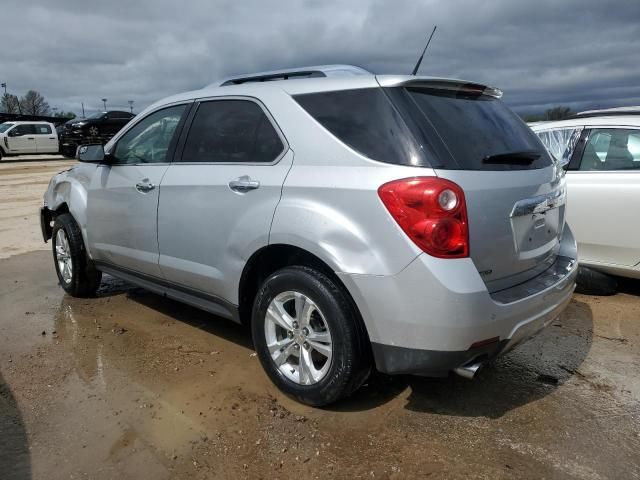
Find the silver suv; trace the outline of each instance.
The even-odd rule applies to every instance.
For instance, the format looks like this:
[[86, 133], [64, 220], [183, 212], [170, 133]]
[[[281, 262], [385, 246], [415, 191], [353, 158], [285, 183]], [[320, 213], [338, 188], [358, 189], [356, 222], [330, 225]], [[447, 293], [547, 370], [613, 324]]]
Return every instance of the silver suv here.
[[170, 97], [149, 107], [104, 147], [91, 144], [78, 149], [79, 165], [52, 178], [41, 214], [44, 240], [52, 239], [55, 266], [62, 288], [74, 297], [94, 295], [103, 272], [241, 323], [250, 324], [256, 352], [267, 374], [281, 390], [310, 405], [326, 405], [352, 393], [363, 383], [374, 365], [380, 372], [443, 376], [452, 371], [471, 378], [480, 366], [538, 331], [558, 316], [572, 296], [576, 267], [576, 243], [565, 221], [565, 184], [562, 174], [532, 131], [499, 100], [500, 90], [465, 81], [411, 76], [376, 76], [356, 67], [332, 65], [235, 77], [203, 89]]

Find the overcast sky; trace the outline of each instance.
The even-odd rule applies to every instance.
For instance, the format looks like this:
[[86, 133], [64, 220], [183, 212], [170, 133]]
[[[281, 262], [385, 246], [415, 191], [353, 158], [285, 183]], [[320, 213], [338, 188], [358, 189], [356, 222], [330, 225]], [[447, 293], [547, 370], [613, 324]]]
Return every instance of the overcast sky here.
[[63, 0], [2, 0], [0, 36], [0, 81], [8, 84], [8, 92], [21, 95], [29, 89], [39, 90], [54, 107], [79, 113], [82, 100], [88, 114], [102, 108], [100, 99], [106, 97], [109, 109], [128, 108], [126, 100], [134, 100], [136, 111], [158, 99], [177, 92], [199, 88], [229, 74], [326, 63], [353, 63], [377, 73], [410, 73], [434, 23], [439, 27], [420, 72], [427, 75], [458, 77], [497, 86], [505, 91], [505, 100], [519, 112], [533, 112], [564, 103], [576, 109], [640, 104], [640, 0], [496, 0], [472, 1], [454, 0], [401, 2], [389, 0], [312, 1], [208, 0], [113, 0], [109, 1]]

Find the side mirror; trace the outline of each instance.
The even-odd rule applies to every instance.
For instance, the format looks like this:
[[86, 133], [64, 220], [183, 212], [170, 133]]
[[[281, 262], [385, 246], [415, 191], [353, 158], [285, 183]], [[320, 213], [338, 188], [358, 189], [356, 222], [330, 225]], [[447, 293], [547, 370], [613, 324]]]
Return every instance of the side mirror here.
[[8, 134], [9, 137], [16, 137], [21, 136], [23, 135], [18, 128], [14, 128], [14, 129], [9, 131]]
[[104, 148], [102, 144], [91, 144], [87, 145], [82, 145], [77, 148], [76, 157], [80, 162], [91, 163], [97, 163], [104, 162], [107, 156], [105, 155]]

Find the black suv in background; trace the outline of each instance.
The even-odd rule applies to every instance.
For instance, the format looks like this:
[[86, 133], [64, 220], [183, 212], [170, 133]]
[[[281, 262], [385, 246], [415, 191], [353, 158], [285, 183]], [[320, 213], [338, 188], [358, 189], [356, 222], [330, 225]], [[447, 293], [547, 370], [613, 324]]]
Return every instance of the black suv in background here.
[[64, 127], [58, 131], [60, 142], [60, 152], [65, 156], [70, 157], [74, 157], [78, 145], [89, 143], [100, 143], [104, 145], [109, 140], [136, 115], [125, 111], [109, 111], [107, 112], [100, 112], [84, 119], [73, 119], [64, 124]]

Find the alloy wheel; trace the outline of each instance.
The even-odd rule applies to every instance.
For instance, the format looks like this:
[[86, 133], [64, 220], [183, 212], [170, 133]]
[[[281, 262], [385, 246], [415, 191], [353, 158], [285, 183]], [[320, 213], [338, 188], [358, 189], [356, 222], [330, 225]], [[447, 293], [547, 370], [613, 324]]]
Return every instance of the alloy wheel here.
[[63, 280], [67, 284], [71, 283], [73, 272], [73, 265], [71, 257], [71, 253], [68, 239], [64, 229], [58, 229], [56, 236], [56, 242], [55, 246], [56, 260], [58, 265], [58, 269]]
[[333, 353], [332, 339], [327, 322], [323, 314], [316, 304], [308, 297], [300, 292], [286, 291], [276, 296], [270, 303], [266, 313], [264, 327], [267, 347], [272, 360], [283, 375], [290, 380], [301, 385], [310, 385], [321, 381], [326, 375], [330, 367]]

